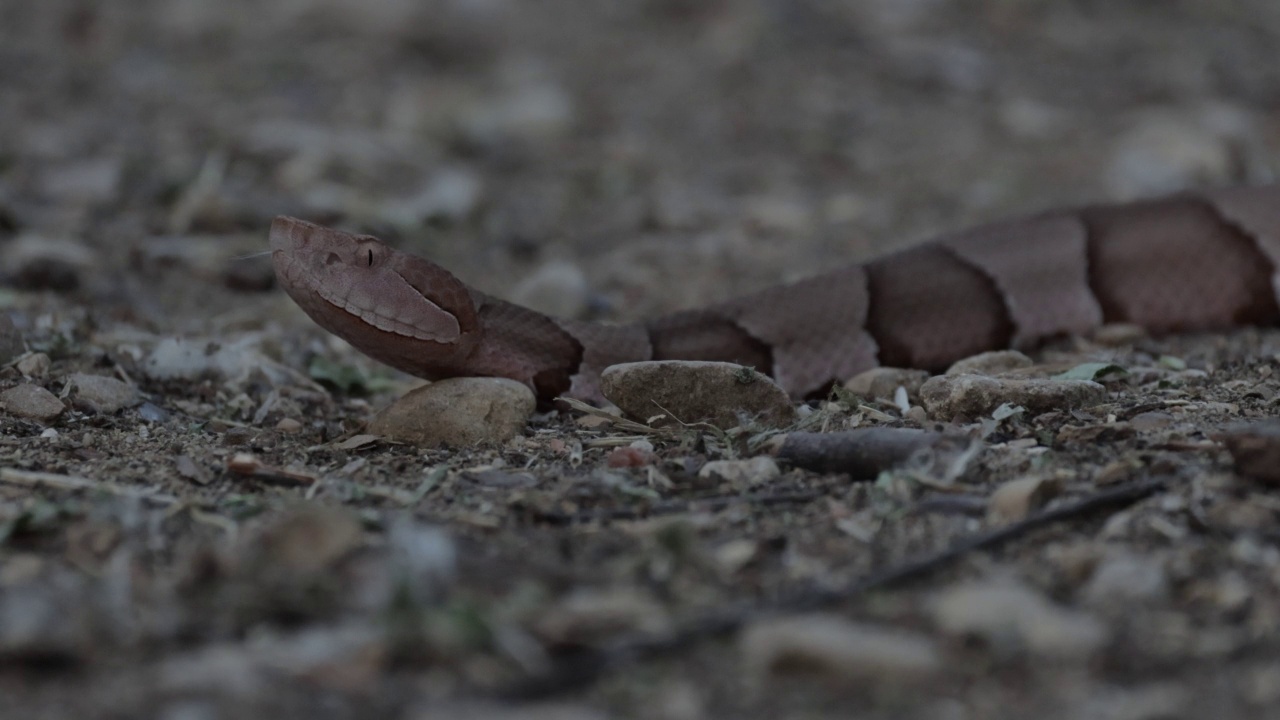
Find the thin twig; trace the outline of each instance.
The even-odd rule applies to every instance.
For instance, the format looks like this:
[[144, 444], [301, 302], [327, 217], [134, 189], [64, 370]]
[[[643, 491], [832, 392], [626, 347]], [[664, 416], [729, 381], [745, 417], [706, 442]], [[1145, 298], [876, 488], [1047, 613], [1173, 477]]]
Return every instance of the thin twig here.
[[656, 637], [627, 639], [601, 649], [586, 651], [560, 662], [547, 674], [526, 679], [506, 688], [502, 695], [515, 698], [545, 697], [577, 689], [591, 684], [607, 673], [630, 664], [672, 654], [701, 641], [731, 634], [749, 623], [767, 616], [808, 611], [857, 598], [871, 591], [884, 589], [924, 577], [975, 551], [993, 549], [1045, 526], [1086, 515], [1105, 508], [1130, 505], [1165, 488], [1164, 478], [1142, 480], [1092, 494], [1074, 502], [1058, 506], [994, 530], [966, 537], [945, 550], [877, 572], [839, 588], [809, 588], [771, 604], [738, 606], [700, 617], [667, 634]]

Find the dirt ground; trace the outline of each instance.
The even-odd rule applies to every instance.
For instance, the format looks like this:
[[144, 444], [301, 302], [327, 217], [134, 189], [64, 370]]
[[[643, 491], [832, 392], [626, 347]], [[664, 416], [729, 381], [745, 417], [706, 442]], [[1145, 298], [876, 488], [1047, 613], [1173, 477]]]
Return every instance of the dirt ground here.
[[[40, 394], [0, 413], [0, 717], [221, 717], [586, 718], [854, 717], [939, 719], [1276, 717], [1280, 707], [1280, 500], [1270, 486], [1238, 476], [1216, 433], [1276, 413], [1280, 333], [1262, 329], [1195, 337], [1064, 343], [1048, 361], [1109, 360], [1128, 372], [1108, 379], [1109, 402], [1086, 410], [1001, 414], [964, 427], [984, 448], [956, 477], [901, 471], [866, 480], [785, 468], [780, 476], [700, 474], [706, 462], [746, 457], [751, 433], [639, 432], [560, 411], [537, 415], [524, 436], [498, 449], [424, 450], [356, 437], [370, 415], [414, 384], [320, 331], [275, 287], [264, 248], [270, 218], [281, 213], [368, 232], [440, 262], [485, 292], [580, 317], [626, 319], [711, 301], [982, 221], [1059, 205], [1131, 198], [1199, 186], [1272, 182], [1280, 165], [1280, 5], [1271, 0], [1133, 2], [965, 0], [541, 0], [138, 0], [0, 2], [0, 305], [25, 344], [0, 372], [0, 391], [38, 385], [62, 404], [38, 420]], [[1049, 511], [1118, 489], [1135, 493], [867, 589], [856, 585], [1004, 526], [995, 492], [1013, 482]], [[894, 406], [842, 397], [814, 407], [828, 429], [914, 425]], [[618, 468], [619, 446], [654, 452], [654, 464]]]

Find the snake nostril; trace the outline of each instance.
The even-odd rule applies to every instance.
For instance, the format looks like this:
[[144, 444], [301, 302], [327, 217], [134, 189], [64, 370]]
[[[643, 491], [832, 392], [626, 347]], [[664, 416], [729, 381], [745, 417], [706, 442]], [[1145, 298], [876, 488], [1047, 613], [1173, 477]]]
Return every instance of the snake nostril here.
[[326, 256], [324, 261], [325, 265], [333, 265], [340, 264], [342, 261], [339, 255], [336, 253], [329, 252]]

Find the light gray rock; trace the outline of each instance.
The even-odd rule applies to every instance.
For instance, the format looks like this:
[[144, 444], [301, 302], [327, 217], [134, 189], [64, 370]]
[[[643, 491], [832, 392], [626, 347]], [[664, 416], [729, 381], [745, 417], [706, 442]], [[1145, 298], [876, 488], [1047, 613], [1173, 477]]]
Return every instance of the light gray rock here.
[[135, 388], [124, 382], [115, 378], [89, 374], [75, 373], [68, 378], [73, 390], [72, 402], [75, 407], [99, 414], [112, 414], [124, 408], [139, 404], [141, 400]]
[[1015, 522], [1023, 519], [1032, 512], [1038, 510], [1062, 492], [1062, 483], [1054, 477], [1041, 477], [1034, 476], [1015, 479], [1001, 484], [991, 495], [988, 502], [988, 517], [995, 522]]
[[852, 622], [836, 615], [815, 614], [757, 622], [744, 632], [740, 645], [745, 667], [752, 681], [775, 674], [791, 671], [802, 671], [834, 679], [899, 685], [927, 677], [938, 671], [942, 664], [941, 653], [933, 640], [921, 634]]
[[921, 402], [931, 418], [946, 420], [958, 416], [973, 418], [986, 416], [1003, 404], [1021, 406], [1033, 415], [1054, 410], [1063, 410], [1093, 406], [1106, 400], [1107, 392], [1103, 386], [1092, 381], [1076, 380], [997, 378], [978, 375], [944, 375], [931, 378], [922, 385], [920, 392]]
[[26, 419], [44, 423], [50, 422], [61, 414], [65, 409], [64, 404], [52, 393], [40, 386], [31, 384], [21, 384], [0, 393], [0, 406], [13, 415]]
[[736, 460], [720, 460], [708, 462], [699, 470], [698, 476], [704, 479], [721, 478], [735, 487], [746, 488], [764, 484], [777, 478], [782, 474], [774, 458], [766, 456], [757, 456], [748, 459]]
[[601, 375], [601, 389], [604, 396], [632, 417], [644, 421], [663, 415], [655, 424], [707, 422], [725, 429], [741, 425], [746, 420], [755, 420], [768, 426], [781, 427], [795, 420], [795, 410], [788, 395], [768, 377], [752, 369], [731, 363], [695, 361], [662, 360], [620, 364], [607, 368]]
[[52, 365], [50, 357], [46, 353], [36, 352], [22, 357], [15, 365], [16, 368], [23, 376], [33, 378], [42, 378], [48, 375]]
[[520, 434], [537, 405], [532, 391], [522, 383], [502, 378], [453, 378], [436, 382], [413, 390], [377, 414], [370, 423], [368, 432], [388, 439], [426, 447], [450, 446], [459, 447], [500, 444]]
[[1169, 580], [1161, 558], [1124, 551], [1117, 551], [1110, 554], [1101, 561], [1083, 589], [1083, 600], [1093, 606], [1114, 609], [1132, 608], [1136, 604], [1160, 602], [1169, 596]]

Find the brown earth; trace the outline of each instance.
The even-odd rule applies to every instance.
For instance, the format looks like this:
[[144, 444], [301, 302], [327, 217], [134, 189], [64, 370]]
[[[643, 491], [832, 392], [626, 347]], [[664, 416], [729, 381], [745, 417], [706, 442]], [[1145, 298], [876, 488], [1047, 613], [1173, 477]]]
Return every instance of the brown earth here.
[[[495, 0], [140, 0], [128, 3], [55, 0], [0, 4], [0, 304], [31, 351], [0, 370], [0, 391], [38, 384], [67, 407], [45, 422], [0, 411], [0, 717], [657, 717], [1086, 718], [1274, 717], [1280, 705], [1280, 500], [1269, 485], [1237, 476], [1217, 432], [1276, 412], [1280, 332], [1256, 331], [1121, 343], [1067, 342], [1049, 360], [1109, 359], [1129, 372], [1108, 382], [1109, 402], [1086, 410], [979, 419], [966, 427], [986, 448], [959, 476], [916, 468], [865, 482], [784, 467], [780, 477], [699, 475], [704, 463], [747, 455], [754, 431], [637, 433], [563, 412], [537, 416], [524, 436], [496, 450], [422, 450], [351, 437], [410, 383], [322, 333], [275, 288], [263, 250], [269, 219], [280, 212], [370, 232], [439, 261], [487, 292], [589, 316], [620, 319], [694, 305], [1006, 214], [1218, 184], [1270, 182], [1280, 166], [1280, 5], [1268, 0], [1145, 3], [922, 0], [635, 0], [607, 3]], [[1003, 526], [1024, 492], [1049, 510], [1153, 480], [1159, 491], [1046, 524], [865, 593], [845, 587]], [[913, 424], [894, 406], [841, 397], [816, 409], [827, 429]], [[121, 379], [97, 398], [75, 372]]]

